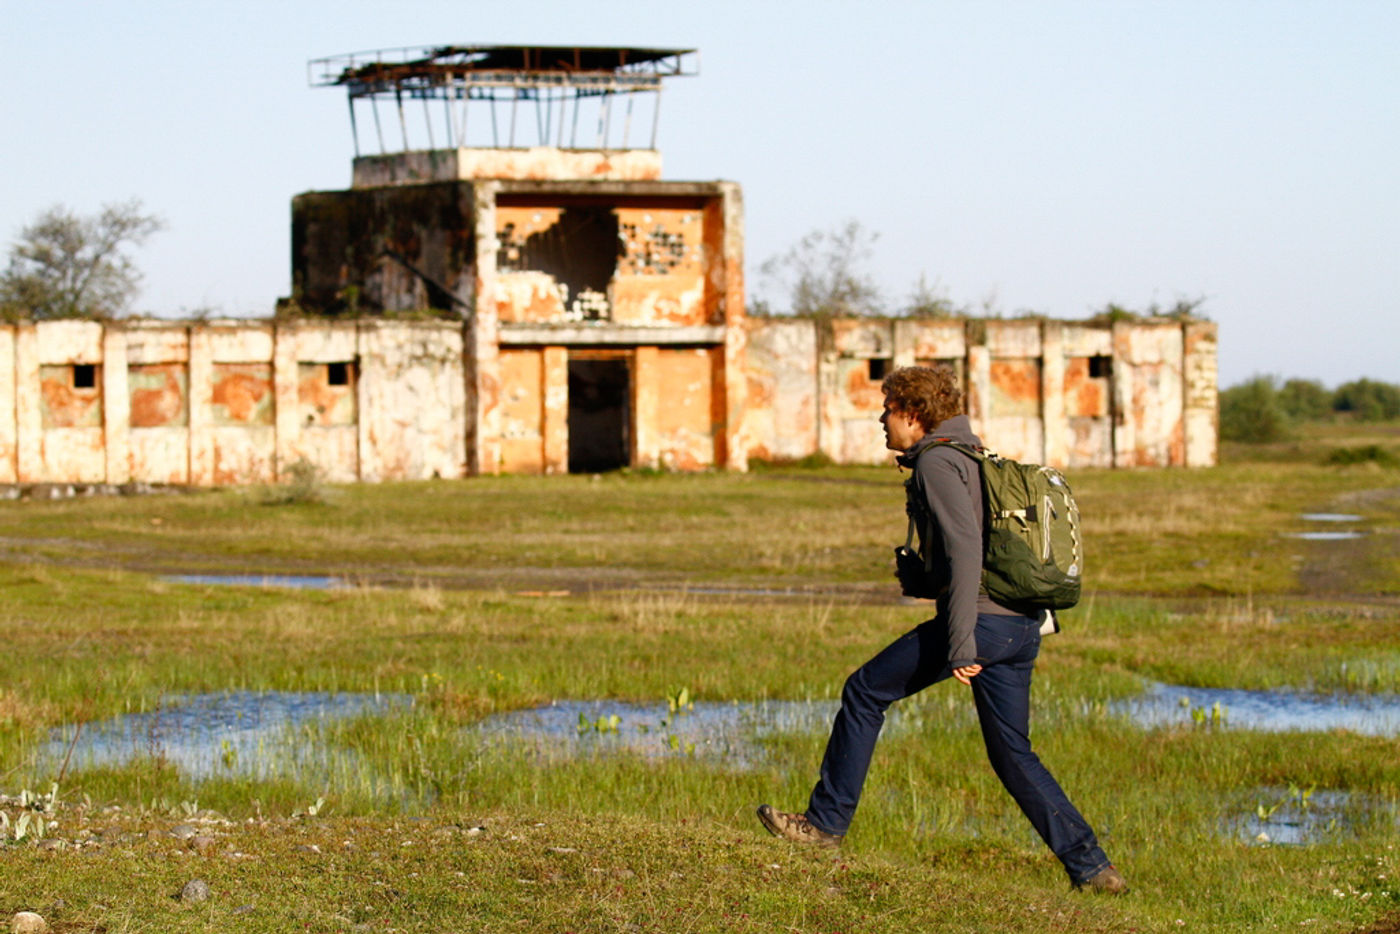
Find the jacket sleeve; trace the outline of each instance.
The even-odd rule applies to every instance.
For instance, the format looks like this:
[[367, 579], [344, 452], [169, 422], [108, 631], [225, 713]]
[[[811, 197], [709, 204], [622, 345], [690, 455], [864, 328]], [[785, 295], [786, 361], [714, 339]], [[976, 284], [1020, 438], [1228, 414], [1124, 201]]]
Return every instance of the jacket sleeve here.
[[975, 633], [982, 568], [983, 548], [981, 523], [974, 511], [970, 484], [981, 480], [970, 472], [977, 468], [972, 460], [956, 452], [930, 451], [928, 456], [920, 458], [918, 466], [936, 534], [940, 537], [949, 565], [949, 580], [946, 609], [949, 629], [949, 661], [952, 669], [977, 664]]

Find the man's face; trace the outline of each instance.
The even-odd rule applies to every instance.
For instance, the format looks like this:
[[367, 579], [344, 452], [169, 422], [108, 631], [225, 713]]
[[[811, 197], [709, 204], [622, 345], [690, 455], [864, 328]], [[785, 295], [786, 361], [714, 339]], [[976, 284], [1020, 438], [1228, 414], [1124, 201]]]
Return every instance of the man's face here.
[[900, 451], [906, 450], [925, 435], [925, 430], [918, 420], [904, 413], [887, 396], [885, 399], [883, 413], [880, 420], [885, 432], [886, 447], [891, 450]]

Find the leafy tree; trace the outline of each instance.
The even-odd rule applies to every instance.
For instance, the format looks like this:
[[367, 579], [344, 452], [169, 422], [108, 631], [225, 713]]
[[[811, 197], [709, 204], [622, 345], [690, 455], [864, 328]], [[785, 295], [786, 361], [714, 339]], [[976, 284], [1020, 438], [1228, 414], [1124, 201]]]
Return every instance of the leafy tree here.
[[1290, 436], [1291, 430], [1287, 416], [1280, 404], [1274, 377], [1257, 376], [1243, 383], [1220, 392], [1220, 437], [1225, 440], [1258, 443], [1282, 440]]
[[9, 255], [8, 267], [0, 277], [0, 313], [7, 321], [27, 317], [37, 319], [76, 317], [109, 318], [123, 314], [138, 291], [141, 275], [125, 252], [128, 247], [142, 244], [165, 225], [160, 218], [145, 214], [138, 200], [106, 205], [97, 216], [81, 217], [60, 204], [45, 210], [33, 223], [23, 228]]
[[[852, 220], [835, 231], [811, 231], [787, 251], [764, 262], [760, 268], [764, 280], [787, 292], [790, 298], [790, 311], [796, 315], [824, 317], [878, 315], [882, 309], [880, 293], [866, 267], [873, 253], [873, 245], [879, 235], [866, 230], [858, 221]], [[769, 309], [766, 301], [757, 304], [760, 314]]]
[[1333, 407], [1338, 411], [1351, 413], [1357, 419], [1363, 421], [1376, 421], [1400, 418], [1400, 386], [1363, 378], [1341, 385], [1334, 394]]
[[1333, 395], [1320, 382], [1295, 378], [1287, 380], [1278, 391], [1278, 403], [1285, 413], [1290, 419], [1302, 421], [1317, 420], [1325, 418], [1333, 412]]

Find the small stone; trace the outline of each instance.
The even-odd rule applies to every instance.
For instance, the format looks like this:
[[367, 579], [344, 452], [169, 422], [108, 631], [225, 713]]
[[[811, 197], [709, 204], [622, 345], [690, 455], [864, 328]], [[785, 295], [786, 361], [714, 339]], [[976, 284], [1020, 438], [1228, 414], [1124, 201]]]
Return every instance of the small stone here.
[[475, 836], [485, 832], [486, 828], [483, 826], [474, 826], [465, 830], [465, 834], [468, 836]]
[[37, 845], [37, 849], [52, 851], [62, 850], [66, 848], [67, 844], [64, 840], [57, 838], [48, 838], [40, 841]]
[[181, 901], [195, 903], [207, 900], [211, 893], [208, 884], [200, 879], [193, 879], [186, 883], [182, 889], [179, 897]]
[[49, 926], [43, 917], [36, 913], [27, 911], [21, 911], [12, 916], [10, 924], [10, 934], [47, 934]]
[[187, 840], [197, 835], [198, 831], [193, 825], [185, 823], [174, 826], [169, 832], [170, 835], [181, 840]]
[[197, 835], [188, 839], [188, 844], [191, 849], [200, 854], [206, 854], [213, 850], [217, 843], [216, 838], [206, 835]]

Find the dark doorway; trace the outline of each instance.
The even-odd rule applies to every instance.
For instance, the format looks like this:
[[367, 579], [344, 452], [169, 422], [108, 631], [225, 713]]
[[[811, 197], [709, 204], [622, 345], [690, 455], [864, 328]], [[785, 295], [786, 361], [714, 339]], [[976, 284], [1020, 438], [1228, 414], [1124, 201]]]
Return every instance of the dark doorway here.
[[573, 473], [594, 473], [619, 469], [630, 464], [630, 376], [627, 359], [619, 357], [571, 356], [568, 365], [569, 410], [567, 419], [569, 471]]

